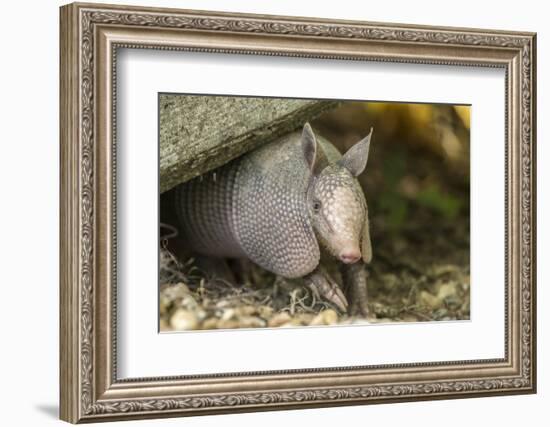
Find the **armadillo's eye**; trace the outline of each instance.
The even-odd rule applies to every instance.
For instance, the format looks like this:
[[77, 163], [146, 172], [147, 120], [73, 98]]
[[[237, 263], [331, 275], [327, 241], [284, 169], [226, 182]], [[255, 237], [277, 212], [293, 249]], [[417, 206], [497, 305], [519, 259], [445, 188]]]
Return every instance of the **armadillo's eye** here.
[[313, 210], [315, 213], [319, 213], [321, 209], [321, 202], [317, 200], [313, 201]]

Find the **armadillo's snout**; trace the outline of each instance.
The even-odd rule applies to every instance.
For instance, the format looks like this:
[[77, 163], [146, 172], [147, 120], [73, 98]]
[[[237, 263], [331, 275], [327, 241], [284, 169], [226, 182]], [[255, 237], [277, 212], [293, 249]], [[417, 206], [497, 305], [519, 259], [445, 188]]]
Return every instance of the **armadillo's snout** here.
[[361, 254], [358, 248], [350, 247], [342, 250], [339, 255], [340, 260], [344, 263], [348, 264], [352, 264], [356, 262], [361, 258]]

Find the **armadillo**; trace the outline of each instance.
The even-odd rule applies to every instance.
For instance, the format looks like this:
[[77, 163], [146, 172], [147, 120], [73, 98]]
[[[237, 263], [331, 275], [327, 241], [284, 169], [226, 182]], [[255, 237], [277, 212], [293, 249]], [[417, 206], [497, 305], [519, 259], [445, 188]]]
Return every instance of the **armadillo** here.
[[[354, 145], [342, 156], [333, 144], [315, 133], [307, 122], [302, 130], [289, 134], [248, 153], [209, 173], [179, 185], [176, 189], [176, 210], [183, 238], [192, 251], [208, 256], [234, 258], [247, 258], [263, 268], [285, 278], [303, 278], [308, 286], [320, 297], [332, 303], [340, 310], [367, 316], [367, 288], [365, 264], [371, 261], [372, 254], [366, 199], [357, 178], [366, 167], [372, 132]], [[320, 263], [321, 253], [330, 254], [342, 264], [343, 290]]]

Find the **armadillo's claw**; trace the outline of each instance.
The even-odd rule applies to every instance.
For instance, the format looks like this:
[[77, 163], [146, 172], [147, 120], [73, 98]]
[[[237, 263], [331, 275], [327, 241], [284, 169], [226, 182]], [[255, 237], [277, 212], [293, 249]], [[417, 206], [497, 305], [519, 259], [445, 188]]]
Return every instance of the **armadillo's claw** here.
[[348, 307], [348, 303], [346, 298], [339, 285], [327, 274], [317, 270], [303, 278], [307, 285], [311, 290], [321, 298], [331, 303], [342, 312], [345, 313]]

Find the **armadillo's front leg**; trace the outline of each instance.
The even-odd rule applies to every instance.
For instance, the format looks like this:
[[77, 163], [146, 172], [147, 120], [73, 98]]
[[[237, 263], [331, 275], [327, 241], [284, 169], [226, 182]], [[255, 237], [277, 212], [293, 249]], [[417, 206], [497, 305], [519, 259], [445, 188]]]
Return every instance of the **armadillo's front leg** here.
[[317, 267], [313, 272], [304, 277], [305, 284], [323, 299], [335, 305], [341, 312], [346, 312], [348, 307], [348, 303], [346, 298], [340, 287], [321, 267]]
[[363, 262], [360, 261], [353, 264], [342, 264], [342, 274], [344, 286], [350, 305], [348, 311], [349, 315], [358, 315], [366, 318], [368, 314], [367, 299], [367, 271]]

